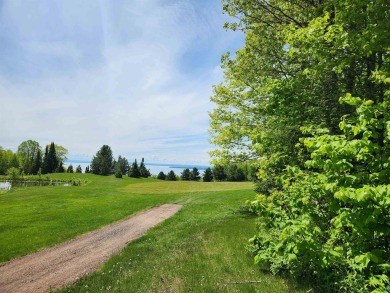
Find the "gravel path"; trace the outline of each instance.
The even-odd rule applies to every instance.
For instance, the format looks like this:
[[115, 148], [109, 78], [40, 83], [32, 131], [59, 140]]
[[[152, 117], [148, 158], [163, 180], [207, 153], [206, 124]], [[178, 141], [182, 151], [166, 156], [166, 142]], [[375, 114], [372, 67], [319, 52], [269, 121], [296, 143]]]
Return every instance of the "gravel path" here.
[[140, 237], [149, 229], [173, 215], [180, 210], [181, 206], [173, 204], [166, 204], [141, 212], [127, 219], [88, 233], [69, 241], [5, 263], [0, 265], [0, 293], [13, 292], [30, 292], [28, 293], [47, 292], [51, 288], [55, 290], [75, 281], [83, 276], [96, 270], [98, 266], [120, 251], [130, 242]]

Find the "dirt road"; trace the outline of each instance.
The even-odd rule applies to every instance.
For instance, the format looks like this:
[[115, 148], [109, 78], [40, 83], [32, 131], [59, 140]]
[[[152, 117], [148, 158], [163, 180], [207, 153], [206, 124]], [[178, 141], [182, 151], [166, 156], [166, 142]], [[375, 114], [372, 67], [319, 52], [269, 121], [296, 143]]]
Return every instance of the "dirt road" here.
[[88, 233], [77, 238], [56, 246], [46, 249], [37, 252], [15, 260], [5, 263], [0, 266], [0, 293], [13, 292], [47, 292], [50, 288], [55, 289], [60, 288], [95, 270], [101, 264], [120, 251], [131, 241], [140, 237], [149, 229], [173, 215], [180, 210], [181, 206], [173, 204], [164, 204], [164, 205], [147, 210], [137, 214], [127, 219]]

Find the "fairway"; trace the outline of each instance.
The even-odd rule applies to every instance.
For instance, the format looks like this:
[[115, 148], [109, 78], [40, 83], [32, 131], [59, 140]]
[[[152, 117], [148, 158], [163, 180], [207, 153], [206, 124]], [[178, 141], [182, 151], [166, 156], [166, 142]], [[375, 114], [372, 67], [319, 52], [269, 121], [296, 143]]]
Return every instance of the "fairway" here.
[[[15, 189], [0, 196], [0, 256], [2, 262], [69, 240], [79, 235], [125, 218], [141, 210], [167, 203], [175, 203], [183, 205], [182, 211], [150, 231], [144, 236], [129, 245], [118, 255], [109, 261], [95, 273], [91, 274], [63, 291], [84, 292], [88, 287], [90, 293], [106, 290], [120, 292], [305, 292], [292, 282], [272, 276], [262, 274], [254, 264], [252, 258], [245, 249], [248, 239], [255, 233], [255, 219], [234, 213], [244, 201], [254, 197], [253, 187], [251, 183], [240, 183], [218, 182], [211, 183], [195, 182], [169, 182], [150, 179], [132, 179], [127, 177], [120, 179], [89, 174], [79, 174], [80, 179], [88, 181], [85, 185], [78, 187], [36, 187]], [[55, 174], [58, 179], [71, 179], [72, 174]], [[262, 281], [255, 283], [244, 283], [251, 280]]]

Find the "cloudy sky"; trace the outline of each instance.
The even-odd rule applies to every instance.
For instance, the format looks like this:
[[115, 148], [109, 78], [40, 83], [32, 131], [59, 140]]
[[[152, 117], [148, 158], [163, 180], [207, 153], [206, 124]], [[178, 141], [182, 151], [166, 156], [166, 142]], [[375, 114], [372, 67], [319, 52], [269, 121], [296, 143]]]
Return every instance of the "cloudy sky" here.
[[208, 151], [214, 147], [208, 143], [209, 112], [213, 106], [209, 100], [213, 85], [221, 81], [220, 56], [227, 51], [234, 52], [243, 45], [243, 37], [238, 33], [226, 32], [222, 27], [227, 18], [222, 12], [221, 0], [0, 0], [0, 145], [4, 148], [15, 150], [22, 141], [30, 139], [38, 141], [43, 146], [53, 141], [68, 148], [70, 159], [90, 159], [104, 143], [110, 145], [115, 156], [122, 155], [130, 159], [144, 157], [147, 162], [186, 163], [209, 163]]

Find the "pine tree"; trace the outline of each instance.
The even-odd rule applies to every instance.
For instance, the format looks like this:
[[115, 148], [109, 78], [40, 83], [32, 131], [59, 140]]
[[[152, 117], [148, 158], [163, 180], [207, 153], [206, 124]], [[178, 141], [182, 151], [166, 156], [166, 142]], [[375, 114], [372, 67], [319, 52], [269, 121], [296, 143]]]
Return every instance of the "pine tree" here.
[[49, 173], [48, 170], [48, 165], [49, 155], [48, 146], [46, 145], [45, 149], [45, 153], [43, 158], [42, 169], [42, 174], [46, 174]]
[[32, 174], [36, 175], [36, 173], [37, 175], [39, 170], [42, 166], [42, 155], [40, 150], [38, 149], [37, 153], [34, 160], [32, 168]]
[[141, 176], [138, 164], [137, 165], [137, 161], [135, 158], [135, 160], [131, 166], [129, 171], [128, 176], [134, 178], [140, 178]]
[[65, 169], [63, 165], [63, 163], [60, 159], [56, 172], [59, 173], [64, 173], [65, 171]]
[[139, 167], [140, 175], [142, 177], [147, 178], [151, 176], [150, 172], [146, 167], [144, 163], [144, 159], [143, 157], [141, 163]]
[[226, 180], [226, 174], [223, 166], [219, 165], [215, 165], [212, 171], [213, 175], [215, 180], [220, 181]]
[[175, 181], [177, 180], [176, 175], [172, 169], [171, 171], [169, 171], [166, 177], [166, 180], [171, 181]]
[[103, 145], [93, 158], [91, 164], [91, 170], [93, 174], [102, 175], [108, 175], [112, 172], [113, 162], [113, 158], [111, 148], [107, 145]]
[[166, 178], [166, 174], [165, 173], [161, 171], [162, 172], [159, 172], [158, 176], [157, 174], [157, 179], [161, 180], [165, 180]]
[[196, 181], [200, 180], [201, 176], [200, 178], [200, 174], [197, 168], [195, 167], [194, 167], [190, 174], [190, 180]]
[[53, 141], [50, 145], [49, 149], [48, 158], [48, 173], [54, 173], [56, 170], [58, 166], [58, 161], [55, 148], [54, 142]]
[[187, 181], [190, 180], [191, 176], [191, 173], [189, 169], [187, 168], [188, 169], [184, 169], [181, 174], [181, 178], [183, 181]]
[[79, 164], [76, 168], [76, 173], [82, 173], [82, 169], [80, 165]]
[[208, 168], [204, 171], [203, 176], [203, 182], [211, 182], [213, 180], [213, 176], [211, 168]]
[[85, 173], [89, 173], [90, 171], [90, 170], [89, 166], [86, 166], [85, 171]]
[[67, 169], [67, 173], [73, 173], [73, 166], [71, 165], [69, 165]]

